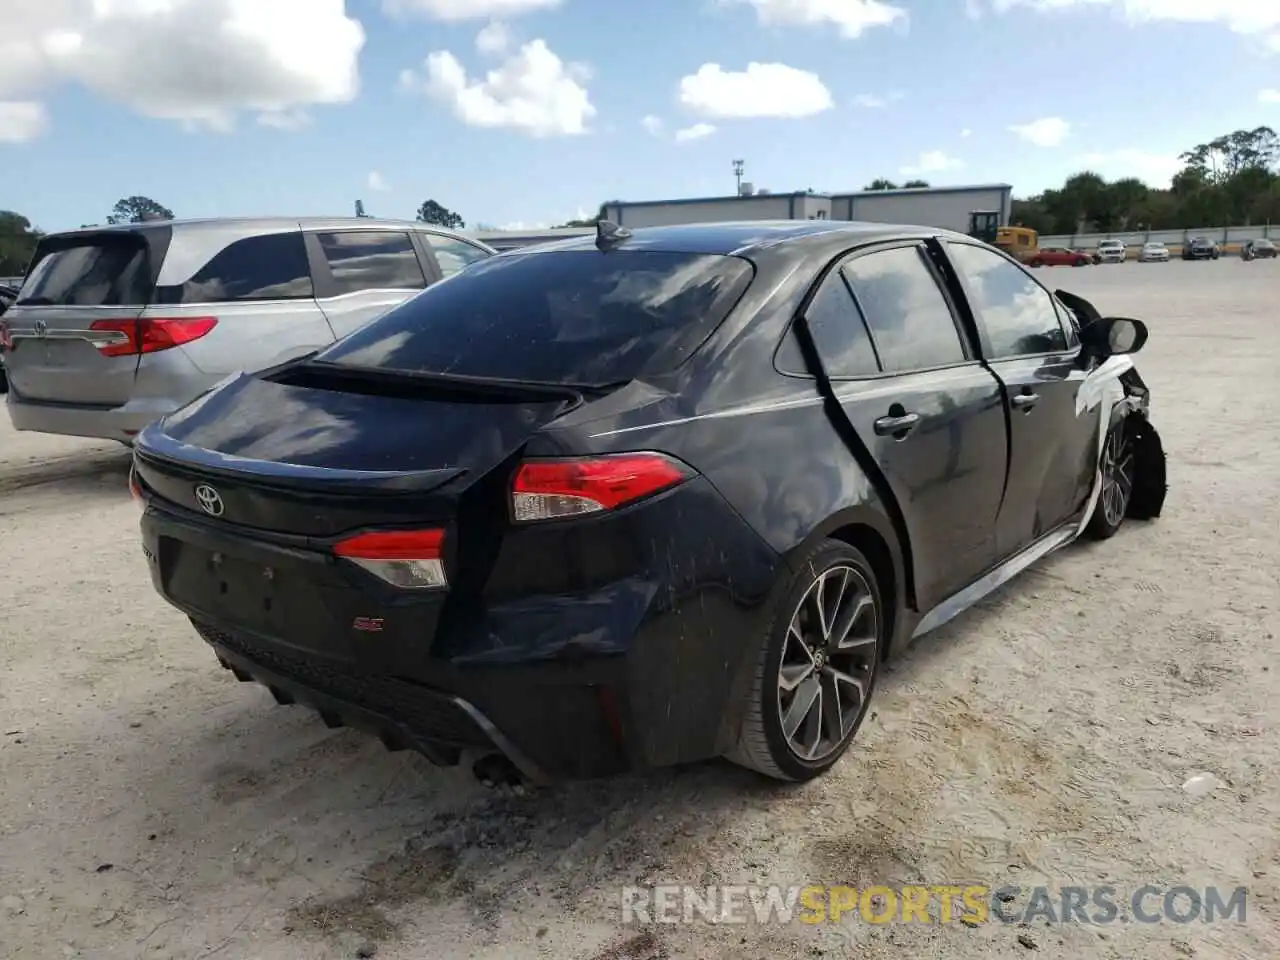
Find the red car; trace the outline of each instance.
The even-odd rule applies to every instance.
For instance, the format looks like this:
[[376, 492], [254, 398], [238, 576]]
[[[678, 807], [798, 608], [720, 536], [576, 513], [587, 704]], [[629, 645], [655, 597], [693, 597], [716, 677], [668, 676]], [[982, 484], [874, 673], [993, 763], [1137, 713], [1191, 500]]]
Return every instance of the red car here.
[[1088, 253], [1061, 247], [1042, 247], [1026, 261], [1030, 267], [1037, 268], [1043, 266], [1083, 266], [1090, 265], [1093, 261]]

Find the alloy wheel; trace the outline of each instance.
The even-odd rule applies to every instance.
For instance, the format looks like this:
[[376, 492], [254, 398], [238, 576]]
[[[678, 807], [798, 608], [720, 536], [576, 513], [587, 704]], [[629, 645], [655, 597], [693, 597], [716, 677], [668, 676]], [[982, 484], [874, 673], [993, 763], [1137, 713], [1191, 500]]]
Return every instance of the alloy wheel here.
[[1101, 500], [1105, 519], [1110, 526], [1118, 526], [1124, 517], [1132, 494], [1134, 475], [1134, 460], [1132, 450], [1123, 427], [1116, 427], [1108, 436], [1103, 451]]
[[778, 714], [783, 735], [790, 750], [803, 761], [818, 762], [840, 748], [855, 726], [865, 706], [876, 666], [879, 614], [874, 592], [864, 575], [852, 566], [841, 564], [828, 569], [815, 579], [800, 601], [789, 624], [778, 674]]

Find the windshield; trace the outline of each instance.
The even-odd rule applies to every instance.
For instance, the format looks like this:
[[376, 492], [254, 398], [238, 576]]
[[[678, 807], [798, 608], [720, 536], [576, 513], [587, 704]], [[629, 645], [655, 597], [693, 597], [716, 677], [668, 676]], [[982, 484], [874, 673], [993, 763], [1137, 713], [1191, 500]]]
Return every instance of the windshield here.
[[1100, 245], [1101, 248], [1114, 249], [1124, 245], [1118, 241], [1103, 241]]
[[479, 262], [430, 288], [317, 355], [316, 361], [397, 371], [581, 385], [613, 384], [648, 373], [672, 369], [690, 355], [727, 315], [748, 286], [754, 272], [749, 262], [736, 257], [652, 251], [576, 249], [539, 252], [513, 252]]

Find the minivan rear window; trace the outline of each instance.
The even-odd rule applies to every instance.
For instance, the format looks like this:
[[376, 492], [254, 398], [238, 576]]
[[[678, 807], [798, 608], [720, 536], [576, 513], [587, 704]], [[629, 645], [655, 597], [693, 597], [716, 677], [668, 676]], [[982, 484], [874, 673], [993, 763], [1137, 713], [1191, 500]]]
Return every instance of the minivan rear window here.
[[153, 286], [147, 242], [136, 234], [122, 233], [82, 237], [54, 236], [40, 242], [19, 294], [18, 305], [97, 306], [143, 306], [149, 301]]
[[315, 360], [356, 367], [579, 385], [610, 384], [674, 368], [696, 350], [736, 304], [753, 278], [750, 262], [731, 256], [626, 249], [607, 252], [578, 248], [540, 252], [513, 252], [474, 263], [466, 270], [433, 286], [317, 355]]

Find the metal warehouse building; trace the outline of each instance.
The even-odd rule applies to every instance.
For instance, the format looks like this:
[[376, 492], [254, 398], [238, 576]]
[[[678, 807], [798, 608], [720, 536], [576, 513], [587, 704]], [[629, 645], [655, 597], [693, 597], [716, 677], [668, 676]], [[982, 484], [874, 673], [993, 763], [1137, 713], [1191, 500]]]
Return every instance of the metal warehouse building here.
[[923, 225], [968, 232], [972, 212], [985, 211], [998, 213], [1000, 226], [1010, 223], [1012, 188], [1009, 184], [995, 184], [827, 194], [807, 192], [777, 193], [754, 191], [744, 183], [744, 195], [701, 198], [632, 202], [616, 201], [605, 204], [605, 216], [616, 223], [632, 228], [703, 222], [754, 220], [817, 219], [853, 220]]

